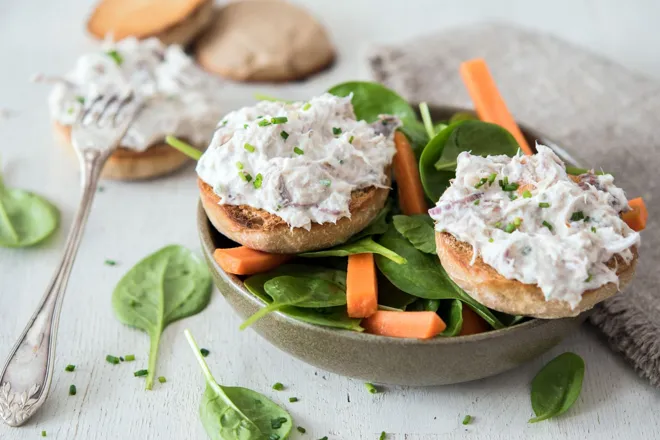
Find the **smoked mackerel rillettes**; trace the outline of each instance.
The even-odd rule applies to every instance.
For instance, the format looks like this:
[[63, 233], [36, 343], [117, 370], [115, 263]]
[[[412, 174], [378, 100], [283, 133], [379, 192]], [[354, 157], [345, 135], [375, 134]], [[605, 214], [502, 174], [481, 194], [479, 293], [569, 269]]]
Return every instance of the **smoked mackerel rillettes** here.
[[564, 163], [549, 147], [537, 145], [538, 153], [532, 156], [476, 156], [466, 152], [460, 154], [457, 161], [456, 177], [429, 214], [435, 221], [437, 231], [446, 232], [474, 247], [472, 264], [478, 255], [505, 278], [539, 286], [547, 300], [556, 299], [566, 301], [574, 308], [578, 305], [584, 292], [611, 282], [618, 285], [617, 269], [608, 267], [607, 262], [616, 254], [629, 263], [633, 258], [632, 248], [640, 244], [640, 236], [621, 219], [619, 214], [630, 209], [624, 191], [614, 185], [613, 175], [582, 174], [574, 180], [567, 174]]
[[327, 93], [308, 101], [290, 103], [266, 101], [227, 114], [219, 123], [210, 146], [197, 163], [197, 172], [200, 179], [212, 187], [221, 204], [244, 205], [265, 210], [282, 218], [292, 228], [311, 228], [312, 223], [335, 223], [343, 217], [350, 217], [349, 204], [354, 190], [370, 187], [386, 188], [389, 184], [387, 172], [395, 152], [393, 133], [399, 122], [395, 117], [383, 116], [372, 124], [356, 119], [350, 97], [338, 97]]

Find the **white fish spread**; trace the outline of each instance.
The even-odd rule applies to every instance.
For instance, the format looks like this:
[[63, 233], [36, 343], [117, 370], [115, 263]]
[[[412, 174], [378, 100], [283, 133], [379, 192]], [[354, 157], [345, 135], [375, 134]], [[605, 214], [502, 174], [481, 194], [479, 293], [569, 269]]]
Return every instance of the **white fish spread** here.
[[163, 142], [166, 135], [172, 134], [200, 146], [207, 144], [212, 136], [214, 128], [221, 113], [218, 105], [220, 89], [218, 81], [201, 70], [183, 51], [180, 46], [164, 46], [156, 37], [140, 41], [134, 38], [128, 38], [115, 43], [105, 42], [103, 50], [83, 55], [78, 59], [75, 69], [64, 78], [56, 80], [56, 85], [50, 96], [49, 102], [52, 119], [63, 125], [72, 125], [80, 115], [85, 102], [90, 102], [101, 94], [107, 96], [115, 94], [126, 97], [131, 91], [144, 106], [122, 141], [121, 146], [144, 152], [152, 144]]
[[606, 264], [614, 255], [618, 255], [628, 262], [633, 259], [632, 247], [640, 244], [639, 234], [634, 231], [620, 218], [619, 213], [629, 210], [628, 202], [622, 189], [615, 186], [611, 175], [582, 174], [574, 181], [567, 175], [564, 164], [550, 148], [538, 144], [536, 156], [498, 156], [480, 157], [464, 152], [458, 156], [456, 178], [429, 213], [436, 223], [436, 230], [447, 232], [474, 247], [473, 264], [477, 255], [506, 278], [540, 286], [547, 301], [553, 299], [566, 301], [574, 308], [580, 301], [584, 291], [597, 288], [609, 282], [619, 284], [615, 268], [609, 268]]
[[202, 180], [211, 186], [220, 199], [220, 204], [243, 205], [263, 209], [282, 218], [292, 227], [301, 227], [309, 230], [312, 223], [334, 223], [342, 217], [350, 217], [349, 204], [354, 190], [370, 187], [387, 187], [388, 181], [386, 170], [391, 163], [395, 150], [393, 139], [394, 130], [398, 125], [396, 118], [384, 117], [372, 124], [356, 119], [350, 97], [337, 97], [327, 93], [306, 102], [287, 103], [266, 101], [229, 113], [220, 122], [210, 146], [198, 162], [197, 173]]

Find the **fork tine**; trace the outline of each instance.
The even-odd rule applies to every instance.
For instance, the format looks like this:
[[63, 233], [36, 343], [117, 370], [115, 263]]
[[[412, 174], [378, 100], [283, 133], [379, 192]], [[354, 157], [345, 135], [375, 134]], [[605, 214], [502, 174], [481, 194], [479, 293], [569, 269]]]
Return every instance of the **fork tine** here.
[[118, 101], [117, 109], [112, 120], [112, 125], [115, 127], [119, 127], [131, 121], [134, 115], [137, 111], [138, 107], [135, 102], [135, 97], [133, 93], [130, 93]]
[[94, 114], [94, 109], [98, 107], [98, 103], [103, 100], [103, 95], [97, 95], [85, 105], [80, 115], [79, 124], [82, 125], [88, 125], [96, 119], [95, 112]]

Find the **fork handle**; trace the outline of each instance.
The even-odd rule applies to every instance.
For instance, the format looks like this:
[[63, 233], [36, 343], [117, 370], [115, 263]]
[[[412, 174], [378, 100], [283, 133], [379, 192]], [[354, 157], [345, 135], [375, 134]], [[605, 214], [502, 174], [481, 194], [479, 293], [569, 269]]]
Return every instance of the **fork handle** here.
[[82, 197], [72, 226], [68, 235], [62, 259], [38, 307], [14, 347], [0, 375], [0, 417], [10, 426], [21, 426], [39, 409], [46, 399], [51, 382], [53, 370], [56, 337], [62, 301], [96, 191], [100, 173], [109, 155], [89, 149], [80, 151]]

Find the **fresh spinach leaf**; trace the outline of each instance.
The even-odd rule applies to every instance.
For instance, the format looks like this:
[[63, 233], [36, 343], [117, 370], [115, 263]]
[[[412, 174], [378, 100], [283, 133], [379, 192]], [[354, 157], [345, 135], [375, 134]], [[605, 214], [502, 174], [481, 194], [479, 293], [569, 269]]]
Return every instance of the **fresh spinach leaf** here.
[[199, 313], [206, 307], [210, 299], [212, 287], [211, 277], [204, 262], [186, 248], [176, 245], [170, 245], [148, 256], [132, 268], [118, 283], [113, 293], [112, 304], [116, 316], [124, 324], [141, 329], [149, 335], [150, 339], [148, 374], [146, 380], [146, 389], [151, 389], [156, 372], [156, 364], [160, 339], [163, 331], [170, 323]]
[[213, 440], [267, 440], [275, 438], [285, 440], [289, 435], [293, 426], [292, 418], [288, 412], [263, 395], [247, 388], [222, 386], [217, 383], [189, 330], [185, 330], [184, 333], [203, 372], [206, 382], [206, 388], [200, 404], [200, 418], [209, 438]]
[[406, 310], [412, 304], [419, 300], [418, 298], [405, 292], [404, 292], [392, 284], [382, 272], [378, 271], [377, 274], [378, 296], [378, 304], [391, 309], [402, 310]]
[[355, 254], [370, 253], [380, 255], [392, 261], [397, 264], [403, 264], [407, 261], [395, 252], [382, 245], [377, 243], [370, 237], [366, 237], [356, 242], [348, 243], [324, 250], [308, 252], [299, 254], [300, 257], [310, 258], [333, 257], [343, 257]]
[[375, 235], [380, 235], [384, 233], [388, 228], [387, 217], [391, 210], [392, 210], [393, 202], [391, 198], [388, 198], [386, 204], [377, 215], [369, 224], [366, 228], [359, 232], [350, 239], [349, 244], [363, 238]]
[[564, 413], [574, 404], [581, 392], [585, 369], [585, 362], [578, 354], [567, 352], [558, 356], [545, 365], [534, 378], [531, 385], [531, 403], [536, 417], [529, 420], [530, 423], [539, 422]]
[[19, 189], [8, 188], [4, 186], [2, 175], [0, 173], [0, 246], [7, 247], [26, 247], [34, 245], [49, 237], [57, 228], [59, 223], [59, 212], [57, 208], [45, 199], [33, 193]]
[[457, 299], [452, 300], [445, 300], [440, 302], [440, 307], [437, 311], [438, 315], [443, 319], [447, 327], [439, 336], [451, 337], [459, 335], [462, 328], [463, 320], [462, 309], [463, 311], [463, 303]]
[[399, 117], [406, 125], [405, 121], [417, 121], [417, 115], [413, 109], [406, 100], [393, 91], [380, 84], [372, 82], [352, 81], [338, 84], [327, 91], [336, 96], [345, 97], [353, 94], [351, 101], [357, 118], [369, 122], [376, 121], [380, 115], [385, 114]]
[[441, 304], [441, 300], [433, 299], [419, 299], [412, 304], [406, 309], [409, 311], [430, 311], [437, 312]]
[[426, 214], [412, 216], [398, 215], [393, 217], [393, 222], [394, 226], [398, 232], [411, 242], [414, 247], [423, 252], [435, 255], [436, 253], [435, 232], [433, 220]]
[[346, 301], [345, 287], [328, 280], [321, 278], [298, 277], [285, 275], [276, 277], [265, 282], [264, 289], [268, 295], [273, 301], [268, 305], [249, 317], [241, 326], [242, 330], [248, 327], [258, 320], [270, 313], [279, 310], [283, 307], [293, 306], [314, 309], [345, 305]]

